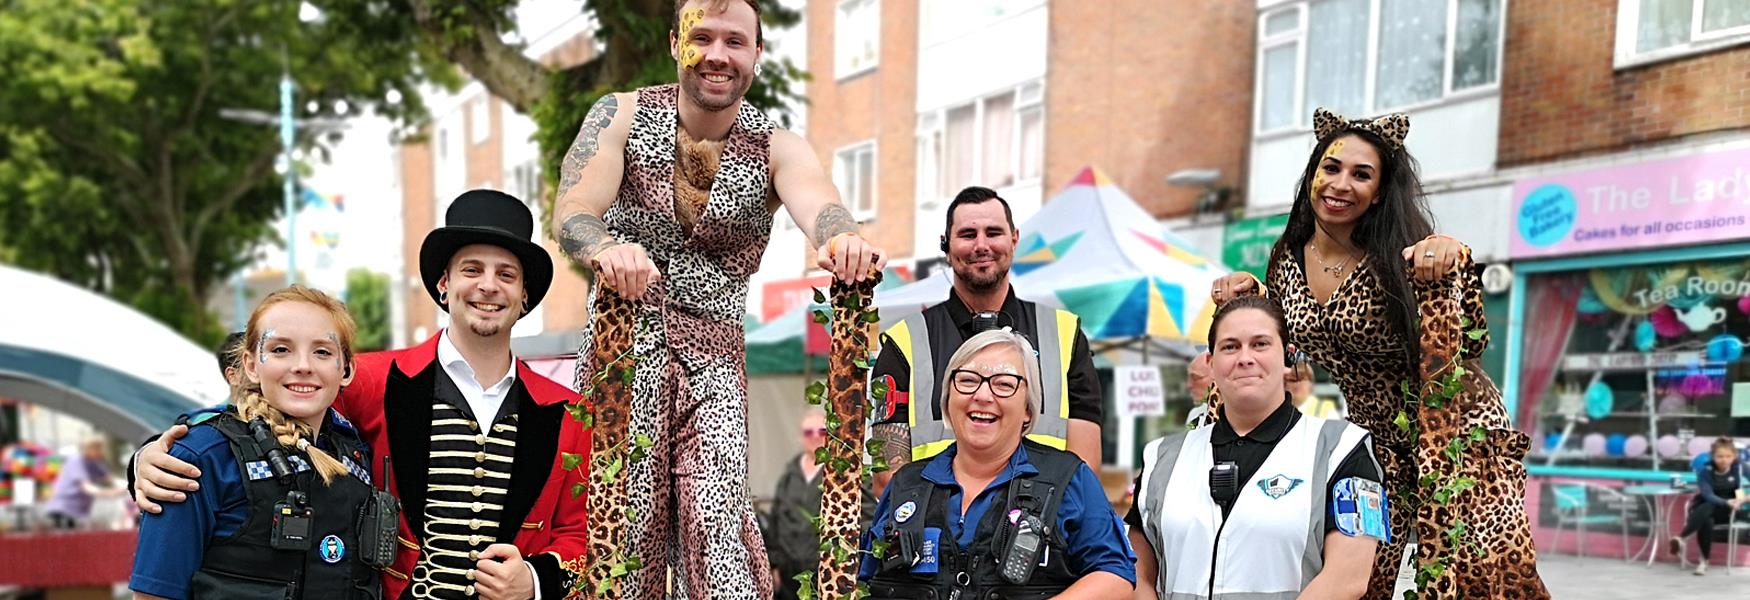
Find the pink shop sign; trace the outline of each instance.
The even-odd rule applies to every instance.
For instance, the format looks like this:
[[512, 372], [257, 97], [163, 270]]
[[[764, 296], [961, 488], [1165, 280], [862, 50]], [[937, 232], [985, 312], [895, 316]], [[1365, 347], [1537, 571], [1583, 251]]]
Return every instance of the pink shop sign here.
[[1519, 180], [1513, 187], [1514, 228], [1509, 252], [1515, 259], [1705, 243], [1750, 238], [1750, 148], [1746, 148]]

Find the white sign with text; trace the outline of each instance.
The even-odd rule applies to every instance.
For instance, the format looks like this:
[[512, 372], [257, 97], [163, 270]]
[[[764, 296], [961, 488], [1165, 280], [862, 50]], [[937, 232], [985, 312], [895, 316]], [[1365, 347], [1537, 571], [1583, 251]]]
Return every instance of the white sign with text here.
[[1160, 370], [1154, 366], [1119, 366], [1114, 368], [1114, 382], [1117, 389], [1115, 394], [1118, 414], [1120, 418], [1160, 416], [1165, 414], [1165, 404]]

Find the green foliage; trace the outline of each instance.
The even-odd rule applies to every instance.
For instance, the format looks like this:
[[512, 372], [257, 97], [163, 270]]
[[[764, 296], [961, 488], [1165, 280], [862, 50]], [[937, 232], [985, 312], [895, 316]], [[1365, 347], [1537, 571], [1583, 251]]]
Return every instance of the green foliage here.
[[[353, 106], [367, 106], [390, 89], [405, 90], [403, 104], [381, 110], [395, 118], [424, 112], [413, 90], [424, 77], [440, 72], [403, 44], [408, 26], [393, 15], [357, 20], [335, 13], [322, 23], [300, 24], [297, 2], [90, 0], [8, 0], [0, 16], [0, 130], [0, 257], [27, 269], [41, 271], [132, 305], [203, 344], [215, 344], [225, 332], [204, 307], [216, 286], [248, 264], [257, 245], [275, 238], [269, 224], [282, 212], [281, 181], [272, 168], [280, 147], [274, 127], [222, 119], [221, 108], [278, 112], [280, 75], [289, 71], [300, 89], [298, 99], [346, 100]], [[322, 141], [304, 135], [297, 143], [320, 154]]]
[[390, 281], [387, 275], [359, 268], [347, 272], [345, 297], [347, 306], [358, 327], [356, 344], [361, 352], [376, 351], [386, 349], [390, 340], [390, 327], [389, 318], [390, 306], [389, 289]]

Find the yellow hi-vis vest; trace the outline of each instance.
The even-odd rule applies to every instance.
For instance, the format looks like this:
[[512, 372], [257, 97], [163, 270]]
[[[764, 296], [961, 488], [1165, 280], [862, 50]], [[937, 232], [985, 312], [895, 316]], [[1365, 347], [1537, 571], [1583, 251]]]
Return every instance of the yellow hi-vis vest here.
[[[945, 374], [935, 371], [933, 333], [928, 327], [925, 315], [920, 313], [908, 317], [890, 327], [884, 334], [895, 344], [910, 367], [908, 415], [913, 461], [922, 461], [939, 453], [954, 442], [953, 432], [935, 408], [943, 399], [937, 389]], [[1078, 317], [1068, 311], [1039, 307], [1035, 312], [1035, 325], [1030, 340], [1036, 344], [1041, 373], [1042, 409], [1028, 438], [1055, 449], [1065, 450], [1069, 412], [1068, 385], [1069, 356], [1078, 330]], [[923, 343], [912, 342], [921, 335]]]

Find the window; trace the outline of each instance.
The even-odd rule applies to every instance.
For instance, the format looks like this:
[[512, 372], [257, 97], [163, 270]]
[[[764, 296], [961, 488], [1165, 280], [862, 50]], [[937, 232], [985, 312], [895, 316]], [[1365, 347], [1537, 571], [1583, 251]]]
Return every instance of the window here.
[[873, 69], [877, 64], [879, 49], [879, 0], [841, 0], [837, 6], [834, 37], [835, 51], [835, 76], [842, 79]]
[[1310, 0], [1275, 9], [1260, 15], [1257, 126], [1260, 133], [1309, 127], [1311, 109], [1321, 106], [1348, 116], [1371, 115], [1438, 101], [1453, 94], [1498, 83], [1503, 0]]
[[921, 0], [920, 42], [926, 46], [956, 38], [988, 27], [1005, 19], [1045, 5], [1045, 0]]
[[963, 188], [975, 185], [993, 188], [1001, 188], [1038, 180], [1042, 173], [1044, 141], [1043, 87], [1038, 81], [966, 103], [920, 114], [918, 129], [918, 191], [921, 201], [927, 205], [949, 198]]
[[1628, 67], [1711, 50], [1750, 41], [1750, 0], [1619, 0], [1616, 58], [1617, 67]]
[[875, 164], [876, 146], [872, 140], [842, 149], [835, 153], [833, 169], [834, 183], [841, 193], [845, 205], [860, 222], [872, 218], [876, 211], [875, 198]]
[[490, 99], [481, 96], [469, 102], [470, 138], [471, 143], [476, 144], [483, 143], [490, 138], [492, 129], [490, 119]]

